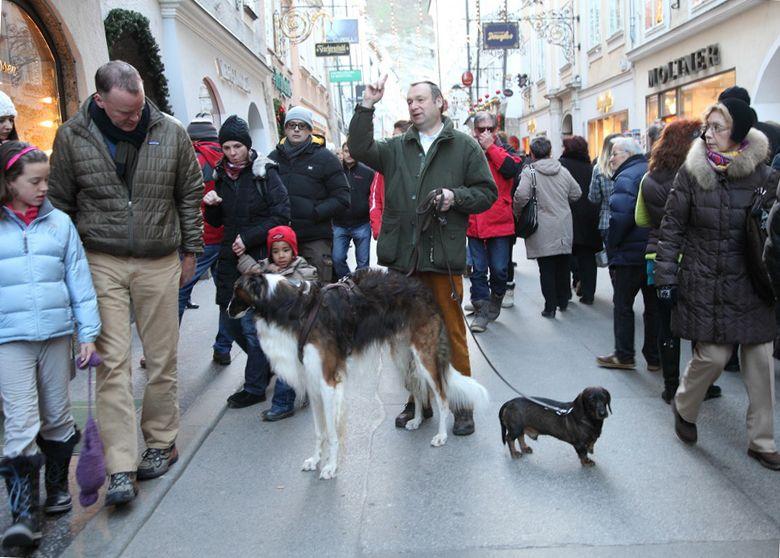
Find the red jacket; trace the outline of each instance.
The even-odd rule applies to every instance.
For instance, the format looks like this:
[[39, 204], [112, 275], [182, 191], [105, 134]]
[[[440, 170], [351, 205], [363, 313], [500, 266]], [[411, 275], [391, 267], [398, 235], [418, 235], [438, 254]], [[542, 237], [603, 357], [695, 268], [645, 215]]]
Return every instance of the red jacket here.
[[517, 156], [510, 153], [503, 147], [497, 144], [493, 144], [485, 152], [492, 175], [498, 188], [498, 199], [491, 208], [484, 212], [470, 215], [467, 236], [480, 239], [484, 239], [508, 236], [513, 236], [515, 232], [512, 205], [512, 189], [514, 181], [522, 166], [522, 160]]
[[[214, 189], [214, 169], [223, 157], [223, 153], [219, 143], [206, 141], [195, 141], [193, 144], [200, 167], [204, 176], [204, 191], [203, 195]], [[204, 216], [203, 221], [203, 240], [205, 245], [221, 244], [223, 237], [224, 227], [214, 227], [205, 220], [205, 205], [202, 201], [201, 206], [201, 211]]]
[[384, 179], [382, 173], [376, 172], [372, 183], [370, 187], [369, 202], [369, 216], [373, 237], [376, 241], [380, 232], [382, 221], [382, 216], [384, 205]]

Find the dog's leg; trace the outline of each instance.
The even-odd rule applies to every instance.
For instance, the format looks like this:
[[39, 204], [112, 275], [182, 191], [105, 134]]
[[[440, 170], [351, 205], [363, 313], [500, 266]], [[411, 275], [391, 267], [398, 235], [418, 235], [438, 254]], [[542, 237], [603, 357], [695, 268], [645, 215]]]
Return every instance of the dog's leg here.
[[434, 379], [436, 371], [429, 368], [421, 357], [419, 352], [415, 346], [412, 350], [418, 373], [422, 375], [428, 387], [428, 391], [433, 394], [436, 405], [439, 422], [438, 423], [438, 431], [431, 441], [431, 445], [435, 447], [443, 446], [446, 442], [447, 438], [447, 418], [449, 414], [449, 408], [448, 403], [444, 394], [440, 392]]
[[314, 454], [304, 461], [302, 468], [305, 471], [312, 471], [316, 470], [321, 460], [322, 450], [325, 440], [322, 421], [323, 419], [323, 408], [322, 401], [318, 394], [311, 393], [310, 402], [314, 422], [316, 441]]
[[595, 462], [587, 456], [587, 446], [578, 446], [580, 447], [574, 446], [582, 465], [590, 467], [595, 465]]
[[323, 378], [321, 387], [322, 395], [322, 400], [325, 424], [325, 433], [328, 450], [325, 465], [321, 468], [320, 479], [331, 479], [335, 477], [338, 463], [339, 445], [335, 400], [336, 396], [336, 388], [327, 384]]
[[595, 442], [591, 442], [590, 444], [589, 442], [587, 449], [588, 453], [593, 454], [594, 452], [594, 448]]
[[420, 399], [417, 393], [412, 393], [413, 398], [415, 407], [415, 412], [414, 416], [411, 420], [406, 423], [405, 428], [410, 431], [418, 429], [421, 424], [423, 420], [423, 409], [424, 401]]
[[513, 459], [516, 459], [522, 456], [522, 453], [518, 452], [515, 446], [515, 439], [510, 437], [507, 441], [507, 445], [509, 449], [510, 454]]
[[522, 452], [525, 453], [529, 454], [533, 453], [533, 449], [529, 446], [527, 444], [525, 440], [525, 435], [522, 431], [518, 438]]

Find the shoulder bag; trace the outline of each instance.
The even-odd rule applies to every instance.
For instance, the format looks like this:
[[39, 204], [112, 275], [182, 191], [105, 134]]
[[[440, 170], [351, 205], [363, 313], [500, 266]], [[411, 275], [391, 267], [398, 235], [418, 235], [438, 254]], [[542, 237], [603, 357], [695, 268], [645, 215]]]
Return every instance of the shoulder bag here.
[[528, 166], [531, 179], [531, 197], [519, 213], [515, 215], [515, 233], [518, 238], [527, 238], [533, 235], [536, 231], [538, 227], [538, 213], [536, 189], [536, 175], [535, 170], [532, 165]]
[[746, 264], [749, 277], [760, 298], [769, 304], [775, 304], [775, 297], [767, 267], [763, 259], [764, 248], [768, 234], [767, 228], [768, 220], [768, 213], [764, 207], [765, 203], [766, 189], [758, 186], [754, 192], [752, 201], [747, 213], [746, 224], [746, 238], [745, 242]]

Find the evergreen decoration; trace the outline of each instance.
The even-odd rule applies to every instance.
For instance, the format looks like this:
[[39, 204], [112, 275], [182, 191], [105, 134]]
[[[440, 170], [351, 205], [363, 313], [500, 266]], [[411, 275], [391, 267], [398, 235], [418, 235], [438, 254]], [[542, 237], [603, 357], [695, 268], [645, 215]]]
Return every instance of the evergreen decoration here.
[[158, 43], [150, 31], [149, 20], [138, 12], [118, 8], [110, 10], [104, 22], [105, 30], [110, 60], [123, 60], [134, 66], [139, 72], [143, 81], [146, 96], [163, 112], [173, 115], [173, 110], [169, 103], [168, 81], [164, 73], [164, 66], [161, 60]]

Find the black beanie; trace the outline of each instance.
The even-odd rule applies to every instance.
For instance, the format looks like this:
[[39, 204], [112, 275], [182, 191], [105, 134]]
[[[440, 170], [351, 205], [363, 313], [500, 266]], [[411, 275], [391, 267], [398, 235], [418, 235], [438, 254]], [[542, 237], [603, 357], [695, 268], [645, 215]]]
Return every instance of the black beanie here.
[[194, 119], [187, 127], [187, 132], [192, 141], [205, 141], [218, 142], [218, 132], [212, 123], [205, 120]]
[[751, 100], [750, 96], [748, 92], [745, 88], [738, 86], [733, 86], [723, 90], [718, 97], [718, 101], [723, 101], [724, 99], [733, 98], [738, 99], [744, 102], [749, 105], [751, 104]]
[[751, 107], [741, 99], [734, 97], [728, 97], [720, 100], [720, 103], [724, 105], [728, 110], [733, 122], [730, 139], [736, 143], [740, 143], [745, 139], [750, 129], [756, 124], [756, 117], [755, 113]]
[[252, 141], [249, 132], [248, 123], [236, 115], [232, 115], [224, 122], [220, 129], [218, 139], [219, 143], [223, 144], [228, 141], [236, 141], [242, 144], [248, 148], [252, 148]]

